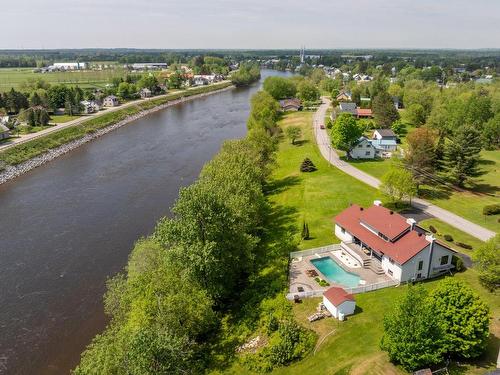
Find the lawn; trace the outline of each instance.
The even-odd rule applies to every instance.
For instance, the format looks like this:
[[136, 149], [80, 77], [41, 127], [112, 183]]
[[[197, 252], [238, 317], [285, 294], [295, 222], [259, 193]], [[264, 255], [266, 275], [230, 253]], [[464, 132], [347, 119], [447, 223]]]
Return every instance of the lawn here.
[[[372, 204], [373, 200], [379, 197], [377, 191], [336, 169], [329, 166], [319, 153], [311, 134], [311, 113], [304, 112], [286, 115], [279, 124], [283, 129], [289, 126], [301, 126], [303, 136], [295, 146], [286, 139], [281, 140], [276, 166], [269, 184], [269, 198], [275, 217], [274, 222], [290, 224], [291, 228], [295, 228], [295, 240], [301, 250], [332, 243], [337, 241], [332, 233], [332, 217], [353, 202], [366, 206]], [[298, 323], [315, 331], [318, 335], [317, 349], [301, 361], [286, 367], [276, 369], [273, 374], [381, 374], [406, 374], [406, 372], [390, 363], [385, 352], [380, 350], [379, 345], [383, 331], [382, 320], [384, 314], [397, 298], [405, 292], [406, 285], [357, 295], [357, 313], [342, 323], [333, 319], [327, 319], [310, 324], [305, 317], [313, 313], [320, 299], [305, 299], [303, 303], [293, 305], [294, 314]], [[486, 368], [493, 368], [496, 361], [497, 345], [500, 329], [498, 320], [493, 320], [492, 331], [496, 335], [491, 339], [486, 355], [475, 365], [463, 364], [461, 368], [453, 370], [452, 374], [483, 374]], [[454, 276], [465, 281], [474, 288], [491, 307], [491, 316], [499, 317], [500, 310], [500, 299], [480, 286], [474, 270], [469, 270]], [[214, 374], [253, 374], [236, 361]], [[306, 156], [314, 162], [318, 170], [310, 173], [299, 173], [299, 165]], [[309, 225], [312, 239], [307, 241], [300, 240], [300, 230], [304, 219]], [[457, 240], [476, 245], [481, 243], [456, 230], [452, 234]], [[273, 269], [271, 265], [261, 273], [272, 276], [281, 269]], [[430, 222], [443, 232], [450, 230], [437, 222]], [[436, 286], [437, 279], [423, 284], [430, 289]], [[274, 241], [280, 239], [276, 230]], [[276, 276], [278, 282], [282, 276]], [[287, 254], [280, 254], [284, 259]]]
[[68, 122], [79, 118], [82, 116], [76, 115], [72, 116], [68, 115], [52, 115], [51, 118], [50, 122], [53, 123], [58, 124]]

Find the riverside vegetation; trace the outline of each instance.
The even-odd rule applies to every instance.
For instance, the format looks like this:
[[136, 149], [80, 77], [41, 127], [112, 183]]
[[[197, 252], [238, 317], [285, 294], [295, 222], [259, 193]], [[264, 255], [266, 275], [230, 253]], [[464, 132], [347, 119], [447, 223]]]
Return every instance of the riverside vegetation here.
[[[315, 335], [294, 322], [291, 306], [283, 297], [282, 291], [286, 283], [286, 261], [282, 255], [294, 248], [292, 239], [274, 238], [274, 226], [285, 224], [275, 222], [266, 198], [267, 180], [273, 164], [276, 145], [278, 111], [275, 100], [260, 92], [253, 97], [248, 133], [245, 139], [225, 142], [219, 154], [206, 164], [196, 182], [180, 191], [179, 197], [172, 210], [174, 217], [161, 219], [151, 237], [139, 240], [132, 251], [126, 270], [108, 281], [108, 288], [104, 300], [105, 309], [111, 320], [104, 332], [96, 337], [84, 353], [75, 374], [198, 374], [210, 369], [223, 369], [234, 357], [237, 346], [245, 343], [257, 329], [266, 345], [264, 349], [243, 354], [243, 364], [250, 369], [265, 371], [301, 358], [311, 350], [315, 340]], [[280, 265], [278, 269], [270, 265], [276, 261]]]

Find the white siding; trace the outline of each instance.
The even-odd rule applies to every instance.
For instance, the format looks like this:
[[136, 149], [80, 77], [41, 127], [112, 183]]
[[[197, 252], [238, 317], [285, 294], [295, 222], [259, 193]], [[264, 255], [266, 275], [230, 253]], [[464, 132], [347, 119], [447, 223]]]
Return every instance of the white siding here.
[[402, 270], [399, 264], [395, 262], [391, 263], [388, 257], [384, 255], [382, 258], [381, 266], [385, 273], [396, 280], [402, 281], [401, 280]]
[[[428, 262], [430, 246], [429, 245], [421, 251], [402, 266], [402, 275], [400, 281], [404, 282], [413, 279], [413, 278], [417, 279], [418, 274], [420, 273], [422, 278], [427, 278]], [[418, 270], [419, 261], [423, 261], [422, 270]]]
[[353, 148], [350, 152], [351, 157], [355, 159], [371, 159], [375, 158], [375, 150], [371, 143], [366, 140], [363, 140], [363, 141], [353, 147]]
[[323, 298], [323, 303], [327, 309], [332, 315], [333, 317], [338, 318], [340, 312], [341, 313], [345, 316], [350, 315], [354, 313], [356, 305], [354, 301], [345, 301], [342, 303], [337, 307], [332, 304], [329, 300], [324, 297]]
[[434, 242], [433, 253], [430, 272], [431, 273], [430, 277], [431, 277], [436, 275], [440, 273], [437, 271], [433, 271], [432, 267], [437, 267], [441, 265], [441, 258], [444, 256], [448, 255], [448, 261], [445, 265], [450, 265], [451, 263], [452, 257], [454, 253], [451, 251], [445, 248], [436, 242]]
[[353, 240], [353, 239], [352, 235], [348, 232], [346, 231], [342, 232], [342, 229], [339, 225], [335, 224], [335, 235], [341, 240], [345, 242], [352, 242]]

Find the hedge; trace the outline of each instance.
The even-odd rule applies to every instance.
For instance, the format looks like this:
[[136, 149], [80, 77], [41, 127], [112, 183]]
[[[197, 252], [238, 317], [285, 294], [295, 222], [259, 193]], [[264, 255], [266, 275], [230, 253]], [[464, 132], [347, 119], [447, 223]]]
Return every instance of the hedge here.
[[483, 215], [495, 215], [500, 214], [500, 204], [493, 204], [491, 205], [487, 205], [483, 207]]

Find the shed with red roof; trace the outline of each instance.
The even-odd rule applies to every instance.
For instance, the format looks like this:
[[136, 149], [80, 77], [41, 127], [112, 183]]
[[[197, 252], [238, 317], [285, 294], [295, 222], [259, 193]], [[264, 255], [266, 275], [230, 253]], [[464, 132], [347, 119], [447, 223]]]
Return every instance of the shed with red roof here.
[[353, 295], [346, 292], [343, 288], [337, 287], [331, 287], [323, 293], [323, 304], [332, 315], [340, 320], [343, 320], [345, 316], [353, 314], [356, 306], [355, 300]]

